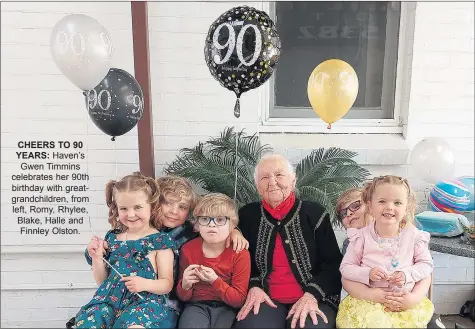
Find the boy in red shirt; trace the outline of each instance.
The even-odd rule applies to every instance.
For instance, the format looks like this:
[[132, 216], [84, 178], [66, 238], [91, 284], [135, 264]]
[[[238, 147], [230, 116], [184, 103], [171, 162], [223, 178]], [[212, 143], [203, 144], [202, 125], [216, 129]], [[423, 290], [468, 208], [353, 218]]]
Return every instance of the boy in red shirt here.
[[225, 243], [230, 233], [238, 225], [238, 218], [235, 204], [232, 199], [221, 193], [211, 193], [203, 197], [196, 206], [193, 213], [195, 224], [195, 228], [201, 236], [185, 244], [181, 249], [180, 262], [180, 275], [176, 290], [178, 297], [186, 304], [179, 320], [178, 328], [231, 328], [237, 313], [237, 309], [241, 307], [246, 299], [250, 277], [250, 253], [245, 249], [238, 253], [231, 248], [226, 248]]

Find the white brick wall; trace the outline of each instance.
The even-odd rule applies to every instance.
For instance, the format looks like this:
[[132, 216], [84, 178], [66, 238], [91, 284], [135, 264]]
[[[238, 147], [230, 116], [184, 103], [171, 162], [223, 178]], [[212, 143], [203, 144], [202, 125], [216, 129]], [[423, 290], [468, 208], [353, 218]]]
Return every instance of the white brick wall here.
[[[82, 195], [90, 197], [90, 203], [86, 205], [95, 230], [101, 235], [108, 228], [107, 211], [104, 200], [104, 188], [108, 180], [125, 174], [139, 169], [138, 160], [137, 129], [133, 130], [126, 135], [117, 139], [115, 144], [94, 125], [88, 116], [82, 93], [60, 73], [51, 56], [49, 47], [51, 30], [55, 23], [67, 14], [82, 13], [96, 18], [110, 32], [115, 48], [112, 65], [134, 74], [130, 2], [106, 3], [56, 2], [52, 3], [10, 2], [1, 5], [1, 150], [2, 166], [1, 193], [2, 293], [2, 327], [64, 327], [65, 323], [92, 295], [95, 285], [91, 272], [84, 260], [82, 252], [91, 236], [87, 220], [79, 227], [81, 235], [60, 235], [44, 237], [20, 235], [12, 212], [11, 197], [12, 174], [21, 174], [20, 163], [45, 162], [36, 160], [19, 160], [14, 152], [20, 151], [17, 145], [20, 140], [57, 141], [82, 141], [87, 158], [81, 161], [82, 171], [89, 174], [89, 193]], [[47, 248], [51, 251], [63, 250], [64, 253], [37, 252]], [[67, 182], [78, 186], [73, 180]], [[74, 253], [66, 250], [81, 250]]]
[[431, 3], [421, 2], [417, 4], [412, 71], [412, 84], [407, 137], [411, 145], [428, 135], [446, 138], [455, 151], [457, 158], [457, 172], [463, 174], [473, 174], [474, 154], [474, 57], [474, 26], [473, 3]]
[[[95, 127], [86, 114], [82, 95], [55, 67], [49, 52], [49, 32], [58, 19], [69, 13], [85, 13], [98, 19], [110, 32], [115, 46], [113, 65], [134, 74], [130, 12], [130, 3], [10, 3], [2, 3], [1, 29], [2, 65], [1, 127], [2, 131], [2, 246], [30, 245], [35, 249], [56, 242], [58, 253], [40, 252], [36, 254], [2, 253], [2, 327], [60, 327], [90, 298], [94, 286], [91, 274], [83, 259], [81, 251], [89, 237], [87, 223], [83, 228], [84, 234], [74, 239], [43, 240], [38, 238], [22, 239], [12, 231], [10, 197], [11, 174], [18, 172], [19, 161], [15, 159], [16, 144], [20, 139], [81, 140], [88, 145], [88, 162], [92, 203], [87, 207], [99, 232], [106, 229], [103, 195], [105, 182], [115, 175], [117, 157], [117, 175], [122, 175], [138, 168], [136, 128], [116, 141], [116, 152], [108, 138]], [[218, 134], [227, 124], [254, 134], [259, 129], [262, 97], [259, 90], [248, 92], [241, 98], [242, 116], [236, 120], [233, 115], [235, 96], [219, 85], [208, 72], [203, 55], [204, 39], [211, 22], [223, 12], [238, 4], [221, 2], [195, 3], [150, 2], [149, 7], [150, 55], [156, 168], [159, 175], [166, 162], [171, 162], [180, 148], [193, 146], [199, 141]], [[417, 4], [407, 137], [407, 142], [411, 147], [421, 138], [431, 135], [445, 137], [455, 150], [457, 157], [457, 175], [473, 174], [474, 140], [473, 125], [474, 99], [473, 3], [421, 3]], [[446, 255], [435, 255], [436, 269], [435, 301], [438, 313], [455, 313], [473, 291], [473, 263]], [[412, 176], [408, 166], [396, 166], [375, 157], [371, 150], [373, 145], [362, 145], [360, 156], [372, 174], [392, 173], [408, 177], [421, 196], [427, 186]], [[74, 253], [58, 252], [65, 244], [80, 250]], [[305, 153], [297, 149], [291, 151], [296, 160]], [[454, 260], [458, 267], [449, 277], [447, 268], [454, 269]], [[247, 3], [257, 8], [262, 8], [262, 2]], [[398, 149], [390, 142], [388, 149]]]
[[79, 253], [72, 253], [56, 254], [52, 253], [19, 255], [2, 253], [2, 295], [1, 308], [2, 314], [1, 327], [42, 328], [64, 328], [66, 321], [75, 315], [81, 306], [88, 302], [92, 296], [96, 288], [89, 266], [85, 263], [83, 255]]
[[435, 267], [434, 274], [433, 302], [436, 310], [439, 314], [458, 314], [462, 305], [468, 300], [473, 300], [475, 296], [474, 258], [460, 257], [436, 252], [432, 252]]

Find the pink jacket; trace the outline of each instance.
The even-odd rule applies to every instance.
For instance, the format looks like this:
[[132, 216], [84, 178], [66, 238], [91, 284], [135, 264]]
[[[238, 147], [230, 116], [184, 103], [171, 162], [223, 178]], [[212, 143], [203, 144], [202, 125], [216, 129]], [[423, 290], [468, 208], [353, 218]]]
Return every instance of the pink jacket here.
[[383, 254], [384, 250], [379, 247], [377, 240], [377, 236], [373, 224], [360, 229], [348, 229], [347, 232], [350, 243], [340, 266], [342, 277], [349, 280], [363, 283], [371, 287], [392, 288], [387, 281], [370, 282], [369, 277], [370, 270], [375, 267], [379, 267], [391, 274], [396, 271], [400, 271], [404, 272], [406, 279], [406, 283], [402, 290], [408, 291], [412, 291], [415, 283], [430, 275], [434, 268], [432, 259], [428, 245], [430, 238], [430, 234], [426, 232], [418, 230], [414, 225], [409, 224], [401, 231], [401, 244], [398, 257], [399, 265], [394, 269], [391, 264], [391, 257]]

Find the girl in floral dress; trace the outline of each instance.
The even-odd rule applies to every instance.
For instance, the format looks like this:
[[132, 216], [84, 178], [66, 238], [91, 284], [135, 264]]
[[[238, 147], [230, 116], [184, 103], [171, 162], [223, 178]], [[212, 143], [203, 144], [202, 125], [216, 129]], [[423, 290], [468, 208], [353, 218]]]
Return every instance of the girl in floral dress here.
[[[175, 319], [173, 312], [166, 304], [166, 297], [173, 287], [174, 240], [168, 234], [160, 231], [162, 224], [157, 215], [158, 201], [160, 193], [157, 182], [138, 173], [123, 177], [120, 181], [110, 181], [106, 187], [106, 200], [109, 207], [109, 222], [112, 227], [103, 240], [94, 236], [88, 245], [87, 250], [94, 278], [100, 286], [90, 302], [81, 308], [76, 317], [76, 328], [171, 328]], [[113, 266], [115, 271], [107, 265], [105, 259]]]

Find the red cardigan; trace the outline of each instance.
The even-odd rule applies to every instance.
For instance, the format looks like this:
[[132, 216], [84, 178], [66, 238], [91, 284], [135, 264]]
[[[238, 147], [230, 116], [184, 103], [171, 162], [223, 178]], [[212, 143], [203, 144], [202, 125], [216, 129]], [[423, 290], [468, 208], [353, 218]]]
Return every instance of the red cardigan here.
[[[176, 288], [176, 292], [180, 300], [185, 302], [190, 301], [221, 301], [235, 308], [239, 308], [244, 304], [247, 294], [250, 277], [250, 272], [251, 268], [250, 261], [250, 255], [248, 250], [244, 250], [237, 254], [232, 248], [226, 248], [217, 258], [206, 258], [203, 253], [202, 246], [202, 238], [199, 237], [188, 242], [181, 249], [180, 260], [179, 280]], [[212, 268], [218, 276], [218, 277], [212, 285], [201, 281], [197, 283], [189, 290], [182, 289], [182, 278], [184, 270], [191, 264], [197, 264]]]
[[[269, 275], [268, 281], [270, 298], [284, 304], [292, 304], [302, 297], [304, 293], [300, 285], [292, 272], [282, 241], [280, 234], [277, 234], [273, 256], [272, 265], [272, 271]], [[264, 199], [262, 202], [263, 207], [276, 219], [280, 221], [288, 214], [295, 202], [295, 194], [292, 192], [290, 196], [274, 209]]]

